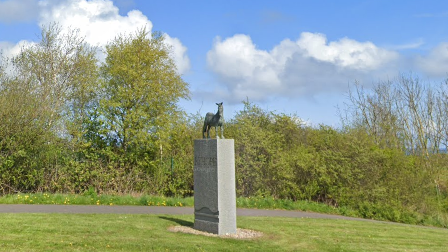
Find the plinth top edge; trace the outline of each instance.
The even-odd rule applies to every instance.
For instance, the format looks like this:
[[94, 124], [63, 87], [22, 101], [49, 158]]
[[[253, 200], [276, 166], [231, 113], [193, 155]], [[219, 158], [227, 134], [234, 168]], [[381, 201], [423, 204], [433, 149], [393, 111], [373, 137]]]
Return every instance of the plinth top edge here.
[[194, 139], [194, 141], [234, 141], [234, 139]]

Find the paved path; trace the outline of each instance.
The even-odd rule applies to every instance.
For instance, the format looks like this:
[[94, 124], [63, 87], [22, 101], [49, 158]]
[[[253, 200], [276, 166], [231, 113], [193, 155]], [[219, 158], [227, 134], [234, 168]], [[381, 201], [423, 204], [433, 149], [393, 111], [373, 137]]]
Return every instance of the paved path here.
[[[147, 206], [106, 206], [102, 205], [98, 206], [92, 205], [38, 205], [16, 204], [0, 204], [0, 213], [70, 213], [89, 214], [93, 213], [106, 214], [158, 214], [181, 215], [193, 215], [195, 210], [191, 207], [169, 207]], [[237, 211], [237, 216], [256, 216], [279, 217], [311, 218], [336, 219], [367, 221], [373, 221], [367, 219], [355, 218], [336, 215], [322, 214], [298, 211], [277, 210], [243, 209], [239, 208]]]

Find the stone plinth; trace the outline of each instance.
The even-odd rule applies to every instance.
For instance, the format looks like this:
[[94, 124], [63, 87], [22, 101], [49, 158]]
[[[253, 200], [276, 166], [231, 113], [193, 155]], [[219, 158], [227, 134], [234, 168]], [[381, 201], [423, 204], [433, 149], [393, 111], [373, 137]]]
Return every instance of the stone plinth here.
[[236, 233], [236, 207], [235, 174], [235, 164], [234, 143], [234, 139], [201, 139], [194, 141], [194, 202], [195, 216], [194, 227], [195, 229], [221, 235], [232, 233]]

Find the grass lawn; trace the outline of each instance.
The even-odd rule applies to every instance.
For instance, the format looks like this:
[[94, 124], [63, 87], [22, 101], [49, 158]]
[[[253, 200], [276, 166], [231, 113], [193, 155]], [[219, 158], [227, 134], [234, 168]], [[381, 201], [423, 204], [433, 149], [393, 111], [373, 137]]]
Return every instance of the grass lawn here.
[[238, 217], [238, 227], [260, 231], [264, 233], [263, 237], [253, 240], [239, 240], [226, 238], [210, 237], [180, 233], [174, 233], [167, 231], [167, 227], [176, 225], [193, 226], [193, 215], [133, 215], [111, 214], [0, 214], [0, 251], [446, 251], [448, 242], [448, 229], [443, 229], [389, 223], [318, 219], [280, 218], [254, 217]]

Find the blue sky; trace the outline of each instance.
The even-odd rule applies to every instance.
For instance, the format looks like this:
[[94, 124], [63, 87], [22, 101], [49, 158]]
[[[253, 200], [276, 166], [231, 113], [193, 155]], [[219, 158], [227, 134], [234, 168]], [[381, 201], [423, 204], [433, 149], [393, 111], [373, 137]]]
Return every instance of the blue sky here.
[[0, 0], [0, 47], [4, 55], [11, 56], [18, 52], [20, 46], [36, 41], [40, 26], [52, 22], [58, 22], [64, 27], [70, 26], [80, 29], [92, 45], [103, 46], [118, 33], [126, 33], [145, 26], [152, 30], [166, 33], [168, 42], [173, 48], [173, 56], [178, 64], [178, 69], [190, 86], [192, 100], [179, 103], [190, 113], [216, 111], [215, 102], [224, 102], [226, 118], [233, 117], [234, 113], [242, 108], [241, 101], [247, 98], [262, 108], [288, 114], [295, 113], [304, 120], [314, 125], [322, 123], [335, 126], [340, 125], [336, 106], [342, 107], [346, 97], [348, 85], [357, 81], [368, 87], [379, 81], [396, 78], [400, 73], [415, 73], [428, 82], [441, 82], [448, 76], [448, 1], [362, 1], [292, 1], [236, 1], [230, 0], [222, 1], [172, 0], [156, 1], [120, 0], [116, 1], [102, 0], [87, 1], [83, 0]]

